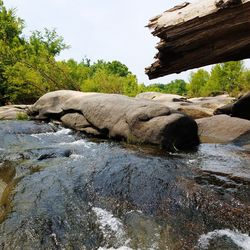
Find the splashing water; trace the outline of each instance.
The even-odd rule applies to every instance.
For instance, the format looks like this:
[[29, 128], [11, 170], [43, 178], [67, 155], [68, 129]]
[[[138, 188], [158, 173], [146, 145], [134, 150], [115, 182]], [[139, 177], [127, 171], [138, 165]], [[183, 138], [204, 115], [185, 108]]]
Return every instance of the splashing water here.
[[249, 235], [245, 234], [243, 234], [237, 231], [233, 231], [228, 229], [223, 229], [225, 230], [216, 230], [203, 235], [202, 234], [198, 242], [198, 247], [202, 249], [207, 249], [209, 246], [212, 239], [220, 238], [224, 236], [228, 237], [229, 238], [239, 247], [240, 247], [245, 250], [250, 250], [250, 239]]

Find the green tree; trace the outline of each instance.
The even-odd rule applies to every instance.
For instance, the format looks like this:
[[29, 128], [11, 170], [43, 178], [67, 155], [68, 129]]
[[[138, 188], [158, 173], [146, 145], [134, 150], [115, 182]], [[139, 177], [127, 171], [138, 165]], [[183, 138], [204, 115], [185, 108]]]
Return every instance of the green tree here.
[[196, 73], [192, 72], [190, 76], [190, 81], [188, 87], [188, 95], [191, 97], [197, 97], [202, 96], [202, 93], [203, 89], [206, 85], [210, 77], [209, 73], [207, 71], [203, 69], [199, 69]]
[[80, 88], [80, 84], [77, 86], [71, 78], [71, 75], [67, 74], [68, 67], [56, 61], [55, 56], [59, 55], [60, 52], [68, 47], [63, 41], [62, 37], [58, 36], [55, 30], [50, 31], [46, 28], [43, 32], [35, 31], [27, 40], [22, 36], [23, 26], [23, 20], [15, 16], [15, 12], [13, 9], [7, 10], [2, 1], [0, 0], [0, 84], [0, 99], [1, 104], [11, 101], [17, 103], [29, 103], [34, 101], [41, 95], [49, 91], [64, 88], [75, 89]]
[[145, 86], [144, 87], [143, 93], [144, 92], [158, 92], [163, 93], [164, 91], [165, 86], [164, 84], [154, 83], [156, 84], [152, 84]]
[[177, 79], [173, 81], [172, 81], [168, 84], [165, 85], [164, 92], [167, 93], [173, 94], [182, 95], [182, 96], [187, 95], [187, 83], [183, 80]]
[[[7, 101], [6, 94], [8, 90], [8, 82], [5, 75], [5, 66], [13, 64], [12, 54], [13, 54], [12, 48], [19, 47], [24, 43], [24, 39], [20, 37], [23, 29], [23, 22], [20, 18], [16, 17], [14, 9], [7, 9], [4, 5], [2, 0], [0, 0], [0, 104], [4, 104]], [[16, 48], [15, 53], [20, 52]]]
[[[137, 94], [138, 90], [138, 86], [136, 77], [130, 73], [129, 72], [126, 76], [119, 74], [115, 71], [112, 72], [108, 67], [99, 67], [99, 69], [94, 68], [96, 69], [92, 70], [90, 66], [90, 71], [91, 71], [95, 73], [91, 75], [85, 80], [84, 80], [82, 85], [81, 90], [87, 92], [98, 92], [107, 93], [124, 94], [130, 96], [134, 96]], [[111, 64], [105, 63], [105, 65], [109, 65]], [[96, 67], [96, 64], [94, 64], [93, 67]]]
[[239, 80], [240, 84], [239, 89], [239, 93], [241, 93], [248, 92], [250, 89], [250, 70], [246, 69], [242, 72], [242, 74]]
[[211, 75], [208, 82], [204, 89], [203, 94], [204, 95], [214, 95], [223, 93], [227, 93], [231, 95], [237, 95], [240, 91], [242, 83], [241, 81], [244, 70], [244, 65], [242, 61], [231, 61], [233, 62], [229, 62], [218, 64], [213, 67], [211, 71]]
[[138, 91], [141, 93], [142, 92], [156, 92], [173, 94], [182, 95], [186, 95], [187, 93], [187, 84], [184, 80], [180, 80], [178, 79], [173, 81], [172, 81], [168, 84], [164, 84], [158, 83], [147, 85], [149, 86], [141, 85], [142, 86], [138, 87]]
[[125, 77], [129, 75], [131, 73], [126, 65], [121, 63], [121, 62], [114, 60], [116, 61], [107, 62], [103, 60], [98, 60], [98, 61], [93, 63], [92, 65], [90, 62], [91, 61], [87, 59], [87, 61], [85, 58], [85, 61], [83, 60], [84, 63], [86, 60], [87, 64], [91, 67], [91, 74], [94, 75], [99, 69], [104, 70], [109, 74], [113, 74], [118, 76]]
[[59, 36], [55, 30], [56, 29], [50, 30], [46, 28], [45, 28], [43, 32], [39, 31], [36, 31], [32, 32], [32, 34], [29, 39], [29, 43], [33, 48], [34, 52], [38, 53], [39, 55], [40, 50], [43, 49], [47, 51], [49, 55], [57, 56], [58, 55], [64, 50], [69, 48], [69, 46], [68, 45], [64, 43], [63, 37]]
[[[56, 62], [55, 55], [59, 53], [59, 50], [65, 48], [64, 44], [58, 44], [58, 48], [54, 46], [50, 47], [49, 43], [54, 44], [50, 37], [47, 29], [46, 34], [40, 42], [38, 37], [31, 36], [29, 40], [25, 40], [22, 44], [17, 44], [11, 48], [9, 47], [8, 59], [10, 63], [4, 65], [4, 75], [8, 83], [8, 87], [4, 97], [12, 102], [18, 102], [29, 103], [35, 101], [40, 96], [49, 91], [65, 88], [74, 88], [72, 81], [62, 65]], [[52, 31], [54, 39], [59, 41], [53, 31]], [[47, 36], [50, 41], [46, 42], [45, 37]], [[4, 52], [6, 57], [7, 52]]]
[[244, 66], [243, 61], [233, 61], [231, 62], [227, 62], [222, 64], [222, 70], [224, 74], [223, 77], [223, 81], [225, 81], [226, 85], [226, 90], [228, 93], [233, 95], [238, 93], [240, 88], [240, 79], [242, 75], [244, 70]]

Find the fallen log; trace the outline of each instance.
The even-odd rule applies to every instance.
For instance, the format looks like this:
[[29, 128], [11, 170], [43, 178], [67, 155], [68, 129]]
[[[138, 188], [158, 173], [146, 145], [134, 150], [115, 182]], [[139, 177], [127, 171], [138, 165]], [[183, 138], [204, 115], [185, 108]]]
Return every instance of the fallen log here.
[[174, 73], [179, 73], [186, 70], [222, 62], [240, 60], [250, 57], [250, 0], [205, 0], [192, 3], [187, 2], [181, 5], [177, 6], [150, 20], [148, 27], [154, 31], [151, 33], [161, 39], [157, 46], [158, 52], [155, 57], [156, 61], [149, 67], [145, 71], [150, 80], [151, 79]]

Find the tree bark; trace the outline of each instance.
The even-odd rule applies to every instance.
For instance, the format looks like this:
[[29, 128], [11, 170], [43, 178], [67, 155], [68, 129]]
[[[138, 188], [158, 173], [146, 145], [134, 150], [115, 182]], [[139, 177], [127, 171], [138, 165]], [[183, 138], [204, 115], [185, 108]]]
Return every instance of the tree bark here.
[[187, 3], [177, 6], [150, 20], [148, 27], [154, 31], [151, 33], [161, 39], [157, 46], [158, 52], [155, 57], [156, 61], [149, 67], [145, 71], [150, 80], [151, 79], [174, 73], [179, 73], [186, 70], [216, 63], [245, 59], [250, 57], [250, 0], [202, 0], [192, 3]]

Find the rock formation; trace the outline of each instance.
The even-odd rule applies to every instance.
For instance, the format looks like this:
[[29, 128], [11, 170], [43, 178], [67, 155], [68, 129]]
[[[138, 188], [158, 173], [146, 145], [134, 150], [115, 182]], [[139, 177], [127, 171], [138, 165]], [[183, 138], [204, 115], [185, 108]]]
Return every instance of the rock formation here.
[[59, 120], [67, 126], [90, 134], [113, 138], [124, 139], [130, 142], [141, 143], [146, 143], [158, 145], [168, 149], [186, 149], [198, 145], [199, 141], [197, 133], [197, 125], [193, 119], [164, 105], [149, 100], [130, 98], [125, 96], [112, 94], [88, 94], [75, 91], [63, 90], [49, 93], [41, 97], [30, 109], [30, 115], [37, 119], [52, 119]]
[[224, 105], [229, 104], [235, 99], [226, 95], [222, 95], [214, 97], [204, 97], [188, 99], [179, 95], [165, 94], [154, 92], [146, 92], [137, 95], [135, 98], [152, 100], [156, 102], [160, 103], [178, 111], [182, 112], [194, 119], [197, 119], [212, 116], [215, 110], [221, 107], [224, 107]]
[[221, 107], [215, 110], [214, 113], [215, 115], [224, 114], [229, 115], [233, 117], [236, 117], [244, 119], [250, 120], [250, 92], [242, 96], [235, 102]]
[[29, 108], [29, 105], [7, 105], [9, 106], [4, 106], [0, 107], [0, 120], [10, 120], [23, 119], [28, 118], [27, 112]]
[[250, 121], [243, 119], [232, 117], [225, 115], [217, 115], [215, 116], [206, 118], [198, 119], [196, 121], [198, 125], [199, 129], [199, 134], [202, 142], [213, 143], [234, 143], [240, 146], [244, 146], [250, 149]]

